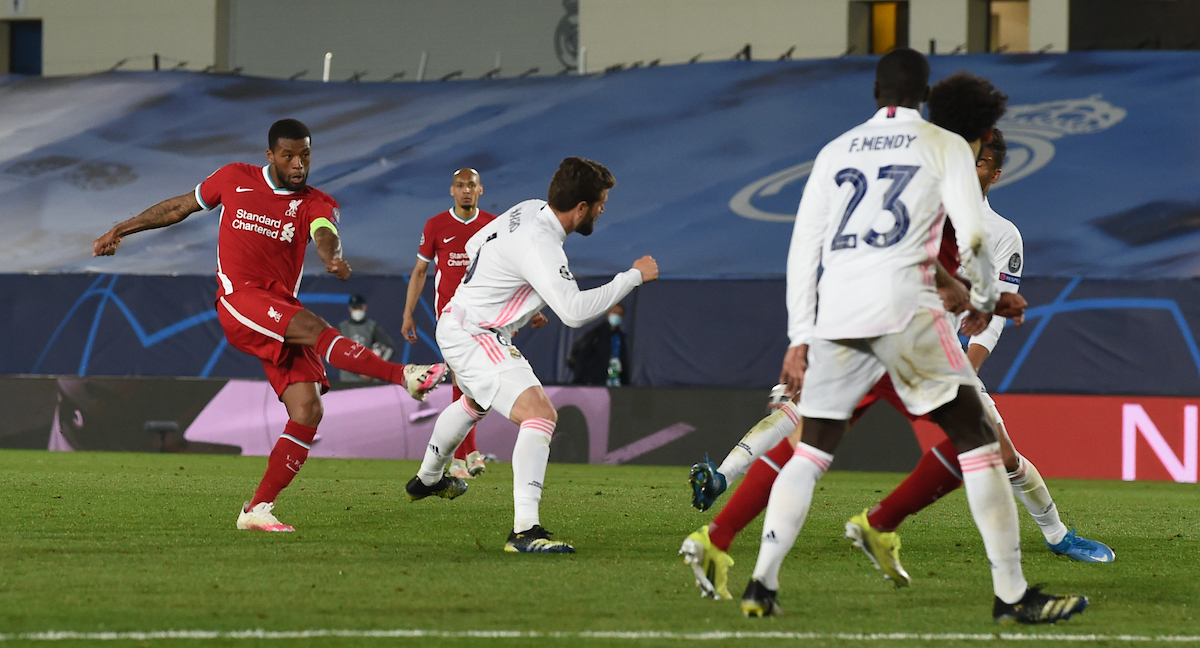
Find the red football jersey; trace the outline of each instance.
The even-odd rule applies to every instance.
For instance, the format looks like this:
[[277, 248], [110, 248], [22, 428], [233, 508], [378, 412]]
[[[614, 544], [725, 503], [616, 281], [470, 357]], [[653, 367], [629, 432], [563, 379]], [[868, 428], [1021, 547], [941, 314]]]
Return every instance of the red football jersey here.
[[436, 300], [435, 313], [440, 313], [454, 295], [467, 270], [468, 258], [465, 252], [465, 244], [474, 234], [497, 217], [493, 214], [477, 209], [473, 217], [465, 221], [461, 220], [449, 210], [442, 212], [428, 220], [424, 228], [418, 252], [418, 258], [435, 265], [435, 282]]
[[937, 259], [942, 265], [952, 276], [957, 274], [960, 264], [959, 254], [957, 244], [955, 230], [950, 220], [945, 218], [943, 224], [942, 240]]
[[221, 204], [217, 259], [218, 297], [227, 295], [242, 287], [256, 287], [292, 297], [298, 295], [306, 247], [309, 240], [311, 223], [320, 217], [337, 225], [339, 215], [336, 200], [321, 191], [309, 186], [296, 192], [276, 188], [269, 175], [268, 168], [233, 162], [222, 167], [197, 186], [194, 194], [202, 208], [209, 210]]

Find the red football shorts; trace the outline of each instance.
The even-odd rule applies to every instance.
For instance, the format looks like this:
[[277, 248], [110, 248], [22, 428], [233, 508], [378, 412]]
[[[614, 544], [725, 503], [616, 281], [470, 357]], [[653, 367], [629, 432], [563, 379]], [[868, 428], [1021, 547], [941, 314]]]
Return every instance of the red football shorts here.
[[291, 318], [304, 307], [295, 298], [256, 288], [244, 288], [218, 299], [216, 305], [219, 320], [230, 346], [260, 359], [269, 382], [279, 397], [289, 384], [317, 382], [323, 393], [329, 390], [324, 363], [314, 348], [284, 343], [284, 335]]

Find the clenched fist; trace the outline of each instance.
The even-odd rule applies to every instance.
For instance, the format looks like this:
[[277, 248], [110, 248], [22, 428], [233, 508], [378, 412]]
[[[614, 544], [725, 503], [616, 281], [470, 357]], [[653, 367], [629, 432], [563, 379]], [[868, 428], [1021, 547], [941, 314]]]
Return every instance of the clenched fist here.
[[643, 284], [652, 281], [658, 278], [659, 274], [657, 263], [653, 257], [647, 255], [633, 262], [632, 268], [638, 270], [642, 276]]

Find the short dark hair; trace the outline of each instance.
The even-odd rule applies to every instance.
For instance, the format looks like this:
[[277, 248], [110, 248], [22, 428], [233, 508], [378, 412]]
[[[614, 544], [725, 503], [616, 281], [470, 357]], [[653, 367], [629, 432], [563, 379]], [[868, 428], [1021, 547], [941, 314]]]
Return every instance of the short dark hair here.
[[1006, 159], [1007, 151], [1007, 144], [1000, 129], [995, 127], [992, 132], [992, 136], [991, 141], [984, 146], [993, 152], [993, 160], [992, 165], [993, 171], [1001, 169]]
[[300, 121], [292, 118], [288, 118], [277, 121], [270, 127], [268, 135], [268, 142], [269, 150], [274, 150], [280, 139], [300, 140], [312, 137], [309, 129]]
[[562, 161], [550, 184], [548, 194], [548, 202], [552, 208], [561, 212], [569, 211], [582, 202], [593, 204], [599, 201], [604, 190], [614, 187], [616, 182], [610, 171], [600, 163], [579, 157], [568, 157]]
[[960, 71], [936, 83], [932, 88], [928, 100], [929, 118], [930, 122], [957, 134], [969, 142], [982, 138], [997, 122], [1005, 112], [1008, 95], [1003, 94], [988, 80], [965, 71]]
[[895, 100], [907, 100], [918, 102], [924, 99], [924, 94], [929, 82], [929, 65], [924, 55], [910, 48], [897, 48], [881, 57], [876, 66], [876, 75], [875, 79], [880, 97]]

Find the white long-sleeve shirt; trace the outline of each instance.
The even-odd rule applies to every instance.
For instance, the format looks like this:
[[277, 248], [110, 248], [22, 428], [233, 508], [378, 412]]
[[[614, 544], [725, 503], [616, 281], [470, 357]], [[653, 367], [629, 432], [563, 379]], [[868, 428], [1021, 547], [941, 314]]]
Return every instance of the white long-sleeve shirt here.
[[[992, 246], [992, 259], [998, 281], [999, 291], [1016, 293], [1019, 289], [1024, 260], [1022, 237], [1016, 225], [1006, 219], [993, 210], [986, 196], [983, 203], [983, 212], [984, 226]], [[993, 316], [984, 332], [970, 338], [969, 343], [983, 346], [991, 354], [1002, 333], [1006, 322], [1004, 317]]]
[[643, 281], [640, 271], [633, 269], [617, 274], [608, 284], [589, 290], [580, 290], [571, 272], [563, 247], [566, 233], [557, 217], [544, 200], [528, 200], [518, 204], [499, 216], [469, 239], [465, 248], [469, 261], [467, 273], [448, 307], [462, 313], [464, 326], [498, 330], [509, 336], [547, 304], [567, 326], [578, 328], [605, 313]]
[[[943, 204], [954, 225], [963, 268], [972, 283], [971, 303], [984, 312], [992, 311], [999, 294], [981, 213], [982, 198], [971, 147], [959, 136], [923, 120], [917, 110], [885, 106], [869, 120], [827, 144], [817, 156], [798, 208], [787, 265], [788, 332], [791, 347], [807, 343], [812, 339], [860, 339], [901, 331], [918, 308], [943, 308], [934, 285], [934, 265], [941, 238]], [[818, 286], [818, 266], [824, 267]]]

